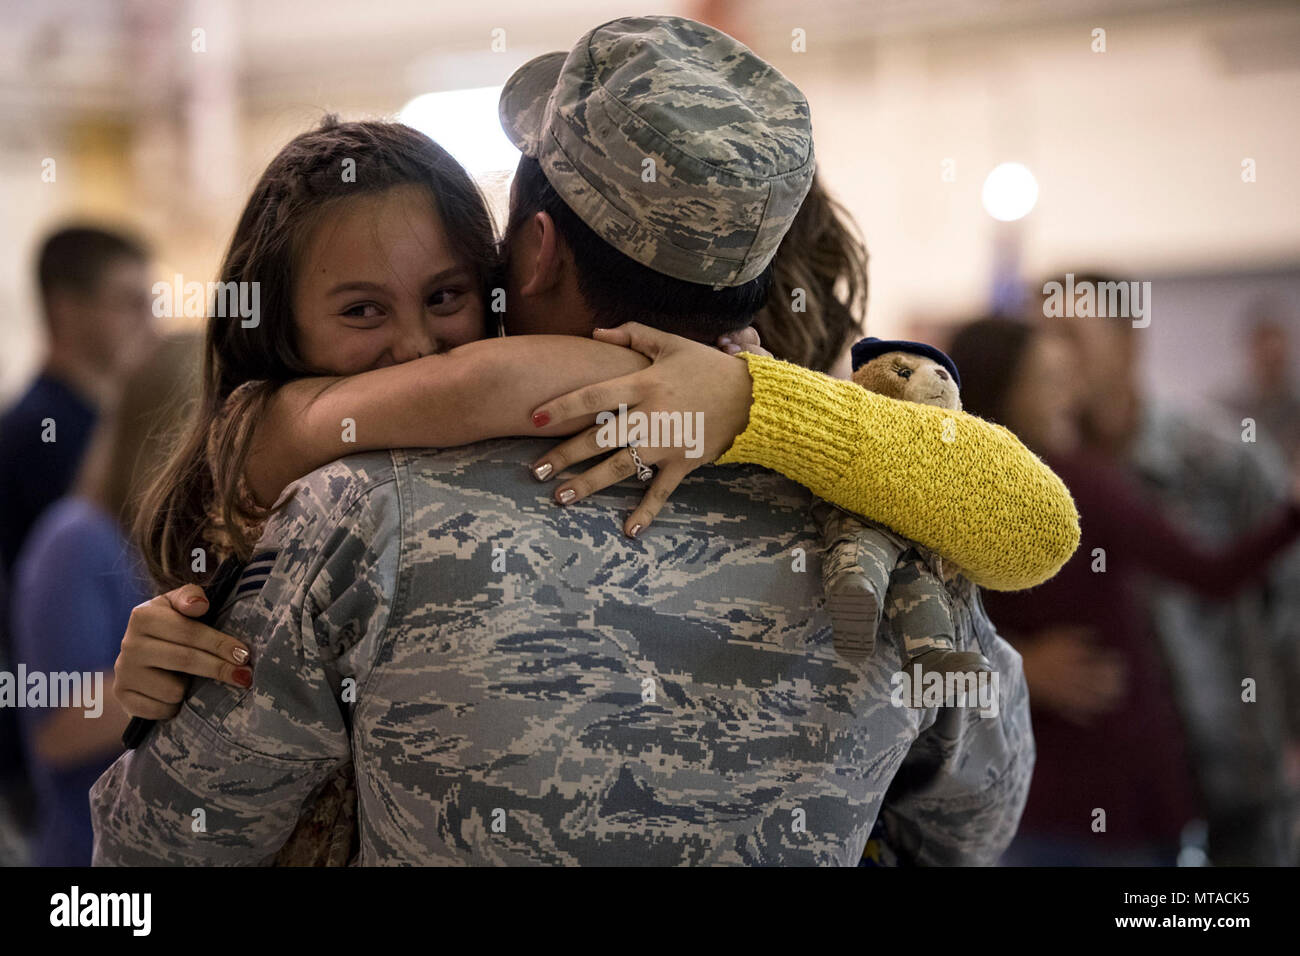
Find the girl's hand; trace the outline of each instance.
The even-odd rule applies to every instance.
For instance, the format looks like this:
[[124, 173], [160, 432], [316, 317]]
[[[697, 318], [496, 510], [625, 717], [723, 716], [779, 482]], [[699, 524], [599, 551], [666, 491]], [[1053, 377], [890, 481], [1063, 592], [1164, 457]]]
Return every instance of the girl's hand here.
[[252, 671], [246, 666], [250, 658], [249, 649], [237, 640], [194, 620], [207, 612], [210, 606], [201, 587], [189, 583], [137, 606], [132, 611], [115, 666], [114, 696], [128, 715], [150, 719], [168, 719], [178, 712], [188, 686], [188, 675], [212, 678], [243, 688], [251, 687]]
[[[747, 426], [753, 385], [745, 361], [710, 346], [635, 323], [627, 323], [613, 330], [599, 329], [593, 333], [598, 340], [631, 348], [654, 360], [651, 366], [636, 373], [576, 390], [553, 400], [535, 410], [533, 420], [538, 426], [582, 418], [601, 412], [614, 412], [613, 419], [588, 428], [556, 447], [532, 466], [533, 474], [543, 481], [576, 463], [585, 461], [613, 448], [619, 448], [598, 465], [558, 485], [554, 499], [565, 506], [638, 473], [632, 455], [618, 443], [620, 406], [625, 406], [629, 430], [639, 421], [647, 424], [649, 440], [636, 448], [642, 463], [656, 466], [656, 473], [639, 507], [624, 522], [625, 533], [633, 537], [650, 523], [682, 479], [693, 470], [720, 457]], [[674, 447], [653, 447], [657, 439], [666, 439]], [[670, 428], [656, 426], [679, 421]]]

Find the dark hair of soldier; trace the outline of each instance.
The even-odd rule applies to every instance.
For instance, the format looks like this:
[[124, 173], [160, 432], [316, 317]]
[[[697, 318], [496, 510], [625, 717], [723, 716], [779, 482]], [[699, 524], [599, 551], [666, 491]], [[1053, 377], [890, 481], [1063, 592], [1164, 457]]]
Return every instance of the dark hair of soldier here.
[[[508, 237], [536, 212], [546, 212], [574, 255], [580, 292], [599, 320], [610, 325], [634, 321], [706, 342], [753, 323], [765, 347], [778, 358], [823, 371], [830, 368], [851, 338], [860, 332], [867, 291], [866, 250], [843, 209], [827, 195], [816, 178], [772, 263], [756, 278], [740, 286], [718, 289], [666, 276], [636, 262], [604, 241], [573, 212], [550, 184], [536, 158], [521, 157], [516, 173], [515, 196], [506, 232]], [[804, 289], [803, 311], [793, 311], [795, 289]]]
[[[134, 534], [152, 576], [164, 588], [189, 582], [202, 583], [216, 568], [191, 571], [191, 550], [202, 545], [210, 509], [215, 510], [239, 557], [247, 560], [253, 543], [242, 533], [240, 520], [265, 516], [247, 514], [239, 492], [239, 479], [244, 473], [255, 424], [278, 385], [294, 379], [323, 373], [304, 364], [297, 347], [292, 305], [297, 260], [321, 215], [338, 203], [405, 185], [424, 186], [432, 197], [451, 247], [459, 249], [485, 297], [500, 273], [493, 221], [482, 193], [460, 164], [427, 136], [401, 124], [377, 121], [343, 122], [328, 114], [317, 128], [293, 138], [269, 163], [244, 207], [217, 276], [225, 283], [260, 283], [260, 322], [249, 329], [227, 318], [209, 318], [205, 335], [201, 398], [181, 437], [145, 495]], [[237, 387], [252, 380], [260, 382], [231, 414], [224, 414], [226, 400]], [[355, 159], [355, 178], [342, 175], [343, 159]], [[208, 458], [209, 434], [216, 428], [214, 461]]]

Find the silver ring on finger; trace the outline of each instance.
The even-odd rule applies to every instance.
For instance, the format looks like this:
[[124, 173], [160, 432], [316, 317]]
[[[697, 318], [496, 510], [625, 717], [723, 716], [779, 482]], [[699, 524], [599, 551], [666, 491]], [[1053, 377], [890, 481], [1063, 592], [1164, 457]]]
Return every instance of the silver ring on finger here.
[[653, 477], [654, 473], [652, 467], [645, 464], [639, 456], [634, 446], [630, 445], [625, 447], [629, 453], [636, 468], [636, 477], [643, 482], [649, 482]]

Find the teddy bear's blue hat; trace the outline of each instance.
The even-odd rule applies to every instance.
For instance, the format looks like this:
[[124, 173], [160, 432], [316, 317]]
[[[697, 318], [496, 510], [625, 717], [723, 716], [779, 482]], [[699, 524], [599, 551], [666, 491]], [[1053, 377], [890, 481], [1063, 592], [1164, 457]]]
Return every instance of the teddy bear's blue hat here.
[[961, 385], [959, 373], [953, 360], [944, 352], [928, 344], [902, 340], [884, 340], [874, 337], [866, 337], [854, 344], [851, 351], [852, 368], [856, 372], [860, 367], [876, 357], [889, 352], [898, 351], [919, 355], [933, 360], [943, 366], [952, 375], [954, 383], [960, 389]]

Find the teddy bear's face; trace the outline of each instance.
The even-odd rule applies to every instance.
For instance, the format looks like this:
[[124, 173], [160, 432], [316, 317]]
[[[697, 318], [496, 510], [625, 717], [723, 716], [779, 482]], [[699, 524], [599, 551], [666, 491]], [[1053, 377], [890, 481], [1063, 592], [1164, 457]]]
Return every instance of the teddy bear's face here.
[[853, 375], [853, 381], [865, 389], [894, 398], [954, 410], [962, 409], [959, 390], [950, 373], [940, 363], [928, 358], [907, 352], [895, 351], [883, 354], [862, 365]]

